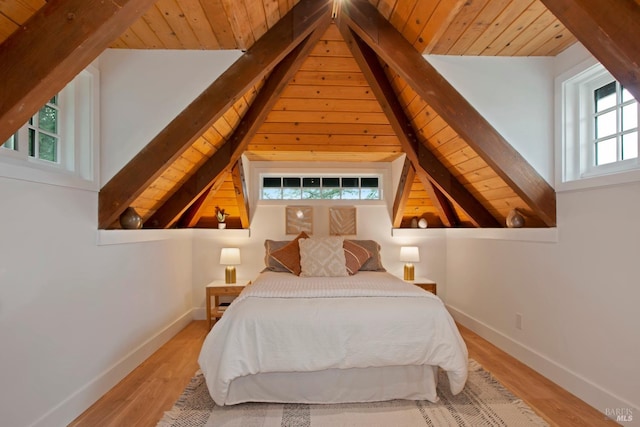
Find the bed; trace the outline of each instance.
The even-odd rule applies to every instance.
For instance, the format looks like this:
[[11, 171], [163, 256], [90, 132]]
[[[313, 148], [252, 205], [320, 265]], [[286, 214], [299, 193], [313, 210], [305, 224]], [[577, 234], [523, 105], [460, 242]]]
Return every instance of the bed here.
[[300, 275], [288, 271], [273, 271], [268, 268], [233, 301], [205, 339], [199, 358], [199, 363], [212, 399], [219, 405], [229, 405], [247, 402], [281, 402], [314, 403], [363, 402], [402, 399], [437, 401], [436, 387], [438, 367], [445, 370], [453, 393], [461, 392], [467, 377], [468, 352], [465, 345], [451, 317], [438, 297], [399, 279], [380, 268], [336, 276], [305, 276], [304, 268]]

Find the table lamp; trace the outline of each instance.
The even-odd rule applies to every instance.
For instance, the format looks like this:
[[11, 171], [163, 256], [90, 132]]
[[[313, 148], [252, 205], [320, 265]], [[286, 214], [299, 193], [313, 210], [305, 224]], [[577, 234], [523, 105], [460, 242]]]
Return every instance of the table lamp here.
[[240, 265], [240, 252], [239, 248], [222, 248], [220, 256], [220, 264], [227, 266], [225, 272], [225, 283], [230, 284], [236, 283], [236, 270], [235, 265]]
[[405, 262], [404, 271], [404, 280], [409, 281], [413, 281], [415, 278], [414, 267], [413, 262], [420, 262], [419, 252], [419, 248], [416, 246], [402, 246], [400, 252], [400, 260]]

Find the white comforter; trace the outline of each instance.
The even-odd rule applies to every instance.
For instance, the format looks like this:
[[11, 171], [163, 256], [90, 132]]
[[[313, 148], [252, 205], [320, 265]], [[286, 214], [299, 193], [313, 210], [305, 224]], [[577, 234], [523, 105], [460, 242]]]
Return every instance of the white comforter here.
[[265, 272], [234, 301], [206, 338], [198, 360], [212, 398], [219, 405], [225, 405], [230, 383], [236, 378], [257, 373], [320, 371], [333, 368], [338, 369], [410, 365], [425, 365], [439, 366], [447, 372], [452, 392], [459, 393], [466, 383], [468, 356], [467, 350], [454, 322], [439, 298], [387, 273], [361, 271], [350, 277], [300, 277], [286, 273]]

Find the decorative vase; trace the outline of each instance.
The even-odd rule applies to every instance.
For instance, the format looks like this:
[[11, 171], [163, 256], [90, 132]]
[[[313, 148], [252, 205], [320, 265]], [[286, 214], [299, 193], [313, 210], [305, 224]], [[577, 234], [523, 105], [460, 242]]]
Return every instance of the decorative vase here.
[[411, 226], [411, 228], [417, 228], [418, 226], [418, 221], [417, 217], [413, 217], [410, 224]]
[[508, 228], [521, 228], [524, 226], [524, 222], [525, 222], [524, 218], [517, 209], [512, 209], [509, 213], [506, 219], [506, 224]]
[[142, 220], [141, 216], [137, 213], [133, 207], [129, 207], [119, 216], [119, 223], [123, 229], [141, 229], [143, 224], [142, 225]]
[[225, 229], [226, 227], [226, 223], [222, 222], [219, 222], [218, 224], [218, 228], [221, 229]]
[[426, 229], [428, 227], [428, 223], [426, 219], [425, 218], [421, 218], [418, 222], [418, 227], [422, 229]]

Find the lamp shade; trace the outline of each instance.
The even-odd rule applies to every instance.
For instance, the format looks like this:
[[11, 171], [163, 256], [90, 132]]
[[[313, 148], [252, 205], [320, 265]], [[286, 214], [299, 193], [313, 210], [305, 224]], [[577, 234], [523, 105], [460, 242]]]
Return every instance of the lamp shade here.
[[238, 265], [241, 263], [240, 254], [240, 248], [222, 248], [220, 256], [220, 264], [225, 265]]
[[417, 246], [403, 246], [400, 250], [400, 260], [406, 262], [420, 262], [419, 249]]

